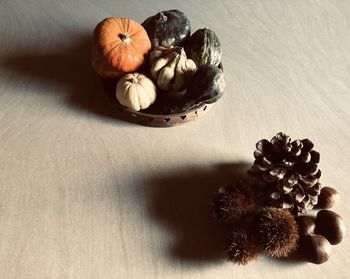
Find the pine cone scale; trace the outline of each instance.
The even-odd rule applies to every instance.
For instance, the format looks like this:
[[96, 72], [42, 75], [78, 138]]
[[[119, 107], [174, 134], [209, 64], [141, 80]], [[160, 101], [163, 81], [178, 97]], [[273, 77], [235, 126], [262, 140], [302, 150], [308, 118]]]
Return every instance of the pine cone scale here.
[[312, 150], [313, 151], [309, 151], [311, 152], [309, 153], [311, 157], [310, 160], [312, 162], [316, 164], [319, 163], [320, 159], [320, 153], [316, 151]]
[[303, 149], [308, 152], [312, 150], [314, 146], [314, 144], [308, 139], [305, 139], [301, 140], [301, 141], [303, 145]]
[[295, 172], [303, 176], [311, 175], [315, 175], [317, 173], [318, 169], [318, 168], [317, 164], [313, 163], [306, 163], [300, 162], [295, 165]]
[[270, 154], [272, 150], [272, 145], [268, 140], [264, 139], [260, 141], [256, 144], [256, 149], [260, 151], [265, 154]]

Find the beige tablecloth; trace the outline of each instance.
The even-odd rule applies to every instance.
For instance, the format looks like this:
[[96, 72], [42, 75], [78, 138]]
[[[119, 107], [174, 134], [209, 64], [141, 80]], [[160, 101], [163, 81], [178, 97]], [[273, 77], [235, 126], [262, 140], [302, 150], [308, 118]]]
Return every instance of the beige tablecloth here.
[[[211, 222], [207, 205], [212, 192], [222, 185], [227, 185], [252, 163], [255, 144], [259, 139], [270, 138], [281, 130], [296, 138], [311, 138], [320, 154], [323, 184], [336, 187], [341, 194], [341, 200], [334, 210], [343, 216], [349, 227], [350, 207], [349, 173], [350, 105], [350, 2], [346, 0], [214, 1], [140, 1], [128, 0], [86, 1], [2, 0], [0, 6], [0, 279], [32, 279], [190, 278], [347, 278], [350, 250], [348, 238], [334, 248], [329, 262], [318, 266], [304, 262], [276, 260], [264, 256], [244, 267], [227, 263], [223, 254], [222, 232]], [[89, 58], [89, 45], [93, 28], [103, 18], [113, 16], [132, 18], [140, 22], [159, 11], [173, 8], [184, 11], [192, 22], [192, 30], [207, 27], [215, 31], [222, 42], [226, 84], [225, 96], [200, 120], [173, 128], [150, 128], [123, 121], [104, 97], [101, 81], [91, 68]]]

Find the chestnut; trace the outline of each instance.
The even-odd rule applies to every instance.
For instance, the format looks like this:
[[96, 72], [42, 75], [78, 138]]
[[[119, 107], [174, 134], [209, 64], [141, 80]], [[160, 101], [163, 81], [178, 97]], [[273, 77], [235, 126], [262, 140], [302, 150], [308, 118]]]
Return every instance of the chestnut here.
[[329, 210], [320, 210], [317, 215], [316, 218], [316, 233], [322, 235], [327, 238], [328, 241], [333, 245], [335, 245], [341, 242], [345, 234], [346, 229], [345, 228], [344, 222], [341, 216], [334, 212]]
[[325, 262], [329, 259], [331, 251], [331, 245], [327, 239], [323, 236], [318, 234], [311, 234], [306, 236], [305, 235], [302, 239], [301, 244], [301, 251], [302, 255], [305, 259], [306, 260], [315, 264], [321, 264]]
[[318, 195], [318, 200], [317, 207], [323, 209], [329, 209], [333, 207], [339, 200], [339, 194], [337, 190], [331, 187], [323, 187], [321, 190], [319, 197]]
[[299, 231], [299, 233], [302, 237], [304, 234], [304, 236], [315, 233], [315, 227], [316, 227], [315, 223], [315, 219], [313, 216], [309, 216], [303, 215], [305, 216], [300, 216], [296, 218], [297, 222]]

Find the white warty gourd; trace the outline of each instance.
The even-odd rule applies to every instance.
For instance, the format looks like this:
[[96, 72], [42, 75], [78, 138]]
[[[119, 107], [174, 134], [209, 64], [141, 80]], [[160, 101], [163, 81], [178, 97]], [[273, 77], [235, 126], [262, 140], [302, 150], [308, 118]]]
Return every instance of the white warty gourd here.
[[174, 46], [168, 47], [158, 46], [152, 51], [150, 55], [151, 69], [151, 76], [160, 89], [164, 91], [170, 91], [175, 92], [184, 90], [192, 76], [197, 70], [197, 66], [193, 60], [187, 58], [185, 51], [182, 47]]
[[128, 73], [121, 78], [117, 84], [116, 89], [116, 97], [120, 104], [132, 110], [137, 111], [145, 109], [155, 102], [157, 94], [157, 89], [155, 85], [152, 80], [148, 78], [144, 75], [139, 73]]

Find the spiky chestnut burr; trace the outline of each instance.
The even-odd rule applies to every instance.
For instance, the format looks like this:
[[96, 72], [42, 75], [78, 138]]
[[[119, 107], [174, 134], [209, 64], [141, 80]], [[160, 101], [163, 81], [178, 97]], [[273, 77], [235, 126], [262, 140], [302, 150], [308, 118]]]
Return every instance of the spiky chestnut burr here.
[[251, 189], [251, 184], [246, 180], [241, 180], [230, 186], [224, 187], [220, 187], [216, 193], [215, 193], [210, 205], [210, 206], [214, 219], [220, 222], [227, 223], [238, 222], [241, 218], [245, 216], [256, 208], [256, 203], [254, 195]]
[[255, 223], [255, 229], [254, 231], [257, 242], [259, 243], [270, 256], [278, 258], [281, 257], [286, 257], [290, 254], [296, 249], [298, 244], [299, 234], [297, 224], [293, 215], [288, 211], [284, 209], [278, 208], [267, 207], [258, 211], [256, 216]]
[[249, 235], [246, 230], [240, 230], [236, 231], [233, 231], [229, 237], [227, 241], [226, 251], [225, 252], [229, 261], [239, 265], [244, 265], [253, 260], [257, 258], [260, 253], [262, 252], [262, 248], [257, 244], [255, 242]]

